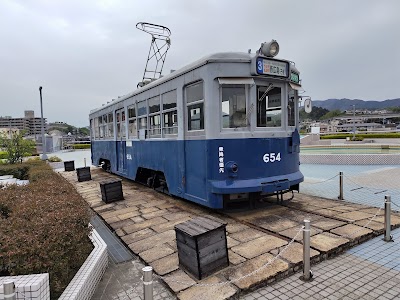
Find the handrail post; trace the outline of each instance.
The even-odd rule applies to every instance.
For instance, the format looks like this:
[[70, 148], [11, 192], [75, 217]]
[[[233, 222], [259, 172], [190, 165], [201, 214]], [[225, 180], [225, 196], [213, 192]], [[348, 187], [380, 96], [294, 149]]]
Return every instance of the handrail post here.
[[3, 283], [4, 299], [7, 300], [16, 300], [15, 285], [13, 281], [7, 281]]
[[153, 290], [152, 271], [152, 267], [148, 266], [147, 266], [143, 268], [142, 267], [143, 275], [143, 282], [144, 296], [144, 300], [153, 300]]
[[344, 200], [343, 189], [343, 172], [339, 172], [339, 198], [338, 196], [339, 200]]
[[385, 206], [384, 229], [385, 227], [384, 241], [389, 242], [393, 240], [391, 234], [391, 196], [389, 195], [385, 195]]
[[303, 278], [301, 278], [305, 281], [309, 281], [312, 277], [312, 275], [310, 267], [310, 221], [308, 220], [304, 220], [303, 239]]

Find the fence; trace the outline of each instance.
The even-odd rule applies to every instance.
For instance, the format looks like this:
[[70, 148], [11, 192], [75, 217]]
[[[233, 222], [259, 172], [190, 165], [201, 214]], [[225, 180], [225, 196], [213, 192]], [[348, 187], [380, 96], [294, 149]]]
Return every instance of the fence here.
[[[346, 166], [336, 165], [332, 166], [310, 165], [302, 165], [302, 171], [305, 176], [304, 182], [300, 184], [301, 193], [330, 199], [343, 200], [358, 204], [362, 204], [375, 207], [381, 207], [383, 195], [391, 195], [392, 207], [393, 211], [400, 211], [400, 186], [399, 182], [400, 174], [400, 166]], [[340, 183], [342, 179], [342, 187]]]

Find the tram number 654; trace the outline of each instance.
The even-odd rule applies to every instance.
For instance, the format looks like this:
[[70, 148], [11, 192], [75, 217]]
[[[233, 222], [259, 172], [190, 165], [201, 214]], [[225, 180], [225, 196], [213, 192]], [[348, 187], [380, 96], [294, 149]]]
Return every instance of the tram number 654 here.
[[276, 161], [281, 161], [281, 156], [280, 152], [278, 153], [268, 153], [264, 154], [263, 159], [263, 161], [266, 163], [270, 163], [268, 162], [272, 163]]

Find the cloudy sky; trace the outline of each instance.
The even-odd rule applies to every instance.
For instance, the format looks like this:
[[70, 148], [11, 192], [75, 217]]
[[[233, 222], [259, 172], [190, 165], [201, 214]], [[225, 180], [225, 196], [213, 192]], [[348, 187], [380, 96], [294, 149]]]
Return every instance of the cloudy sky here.
[[177, 69], [205, 55], [216, 52], [257, 50], [261, 42], [276, 39], [280, 45], [279, 57], [294, 61], [301, 72], [303, 87], [313, 99], [343, 98], [373, 100], [400, 98], [400, 89], [397, 82], [400, 77], [400, 1], [396, 0], [338, 0], [332, 1], [310, 0], [297, 1], [281, 0], [203, 0], [199, 1], [179, 0], [139, 1], [133, 0], [0, 0], [0, 116], [22, 117], [24, 110], [35, 110], [36, 115], [40, 116], [39, 86], [43, 86], [44, 113], [50, 122], [63, 121], [78, 126], [87, 126], [89, 111], [114, 98], [134, 90], [142, 77], [151, 36], [136, 29], [135, 24], [141, 21], [165, 25], [172, 30], [171, 43], [164, 70]]

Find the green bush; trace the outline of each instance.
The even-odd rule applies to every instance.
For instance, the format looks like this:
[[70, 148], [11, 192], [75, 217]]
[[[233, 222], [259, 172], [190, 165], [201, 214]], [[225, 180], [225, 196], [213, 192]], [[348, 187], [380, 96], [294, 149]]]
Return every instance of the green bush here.
[[[362, 139], [369, 138], [400, 138], [400, 133], [364, 133], [360, 134], [355, 134], [356, 138], [364, 138]], [[340, 134], [321, 135], [321, 139], [345, 139], [349, 136], [351, 140], [353, 136], [353, 134], [351, 133], [338, 133]]]
[[29, 166], [25, 164], [9, 165], [11, 164], [2, 164], [0, 167], [0, 176], [5, 175], [13, 175], [14, 177], [19, 179], [24, 180], [28, 179], [28, 176]]
[[35, 157], [31, 157], [26, 160], [28, 162], [37, 161], [41, 161], [41, 158], [38, 156], [33, 156]]
[[91, 145], [89, 144], [74, 144], [73, 147], [73, 149], [90, 149]]
[[7, 152], [3, 151], [0, 151], [0, 159], [7, 159], [8, 155], [7, 157]]
[[93, 247], [88, 237], [90, 230], [88, 226], [90, 215], [87, 205], [71, 184], [58, 174], [54, 172], [44, 161], [24, 163], [19, 167], [26, 167], [29, 171], [30, 184], [25, 186], [9, 186], [0, 192], [0, 275], [19, 275], [48, 272], [50, 276], [50, 287], [52, 299], [57, 299], [90, 253]]
[[49, 162], [61, 162], [62, 160], [62, 159], [56, 156], [50, 156], [48, 159]]
[[352, 141], [362, 141], [365, 139], [361, 136], [355, 136], [354, 138], [352, 137], [349, 139]]

